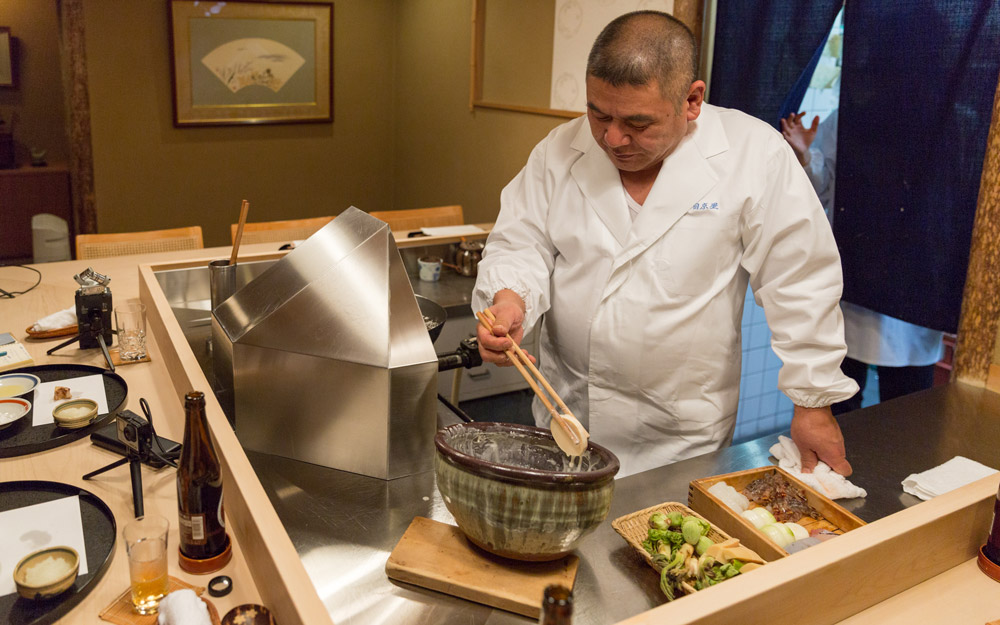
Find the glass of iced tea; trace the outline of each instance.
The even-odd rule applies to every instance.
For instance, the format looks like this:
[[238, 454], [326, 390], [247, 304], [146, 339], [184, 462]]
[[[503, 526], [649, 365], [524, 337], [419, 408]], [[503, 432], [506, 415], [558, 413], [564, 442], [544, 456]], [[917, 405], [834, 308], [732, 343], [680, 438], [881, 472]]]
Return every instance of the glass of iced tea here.
[[125, 527], [123, 531], [128, 557], [133, 608], [139, 614], [153, 614], [157, 612], [160, 599], [166, 595], [168, 590], [168, 569], [167, 542], [169, 523], [167, 519], [158, 515], [149, 514], [130, 521]]

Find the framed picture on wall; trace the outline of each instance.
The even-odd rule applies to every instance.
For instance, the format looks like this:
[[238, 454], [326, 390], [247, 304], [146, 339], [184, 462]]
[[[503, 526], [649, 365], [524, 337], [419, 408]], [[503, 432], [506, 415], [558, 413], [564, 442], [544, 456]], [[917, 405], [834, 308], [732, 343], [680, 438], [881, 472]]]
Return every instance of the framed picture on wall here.
[[333, 3], [210, 2], [194, 0], [169, 0], [170, 15], [174, 118], [175, 126], [332, 122], [332, 39]]
[[15, 87], [15, 76], [13, 58], [13, 42], [9, 27], [0, 27], [0, 87]]

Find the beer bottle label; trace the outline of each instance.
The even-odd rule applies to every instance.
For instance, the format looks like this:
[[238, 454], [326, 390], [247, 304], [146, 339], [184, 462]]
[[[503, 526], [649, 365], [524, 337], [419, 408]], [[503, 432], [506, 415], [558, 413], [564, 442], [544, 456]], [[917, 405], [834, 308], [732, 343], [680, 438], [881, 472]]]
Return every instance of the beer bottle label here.
[[205, 518], [203, 514], [199, 514], [187, 515], [183, 513], [179, 515], [179, 525], [182, 544], [195, 544], [200, 545], [205, 544], [206, 540], [205, 527]]

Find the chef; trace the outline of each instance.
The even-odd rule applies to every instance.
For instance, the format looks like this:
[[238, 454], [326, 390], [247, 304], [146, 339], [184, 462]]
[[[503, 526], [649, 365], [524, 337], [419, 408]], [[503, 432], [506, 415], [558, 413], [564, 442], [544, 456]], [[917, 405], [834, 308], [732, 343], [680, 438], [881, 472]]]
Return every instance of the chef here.
[[[694, 38], [683, 24], [662, 12], [644, 11], [619, 16], [599, 34], [586, 64], [587, 115], [557, 127], [534, 148], [524, 168], [501, 193], [501, 209], [480, 265], [473, 301], [475, 311], [489, 307], [497, 317], [491, 334], [479, 327], [479, 346], [485, 361], [508, 366], [505, 350], [541, 319], [540, 364], [543, 373], [598, 443], [610, 448], [621, 460], [620, 477], [718, 449], [731, 442], [737, 413], [741, 359], [740, 328], [745, 289], [749, 281], [771, 327], [773, 349], [783, 362], [778, 387], [795, 403], [791, 435], [802, 452], [804, 470], [810, 471], [820, 459], [842, 474], [850, 475], [841, 432], [828, 407], [853, 395], [858, 385], [839, 371], [846, 350], [839, 306], [842, 284], [839, 256], [827, 219], [809, 181], [780, 134], [754, 117], [704, 103], [705, 82], [696, 79], [697, 55]], [[547, 427], [550, 417], [536, 399], [533, 410], [537, 425]]]

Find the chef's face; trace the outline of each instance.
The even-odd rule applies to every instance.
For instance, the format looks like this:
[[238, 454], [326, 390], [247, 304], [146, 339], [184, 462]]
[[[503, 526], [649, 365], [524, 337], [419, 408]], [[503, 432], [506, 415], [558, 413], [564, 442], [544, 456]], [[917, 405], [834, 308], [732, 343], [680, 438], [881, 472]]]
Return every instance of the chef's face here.
[[682, 101], [665, 98], [656, 82], [642, 86], [624, 85], [617, 87], [592, 76], [586, 78], [588, 118], [593, 136], [617, 168], [624, 172], [641, 172], [659, 169], [661, 163], [676, 147], [687, 132], [688, 124], [699, 116], [706, 85], [701, 81], [695, 81]]

